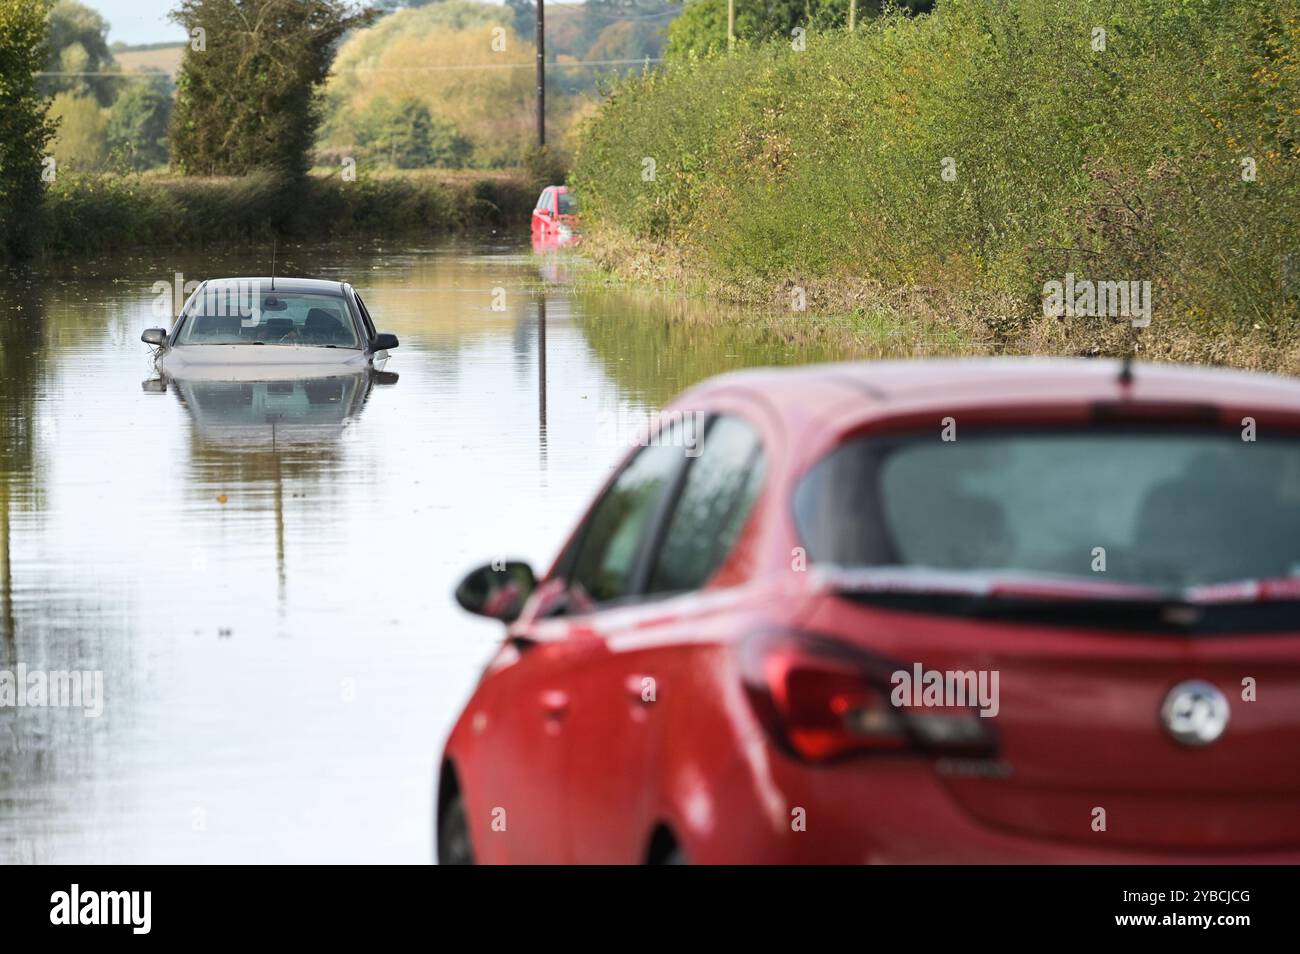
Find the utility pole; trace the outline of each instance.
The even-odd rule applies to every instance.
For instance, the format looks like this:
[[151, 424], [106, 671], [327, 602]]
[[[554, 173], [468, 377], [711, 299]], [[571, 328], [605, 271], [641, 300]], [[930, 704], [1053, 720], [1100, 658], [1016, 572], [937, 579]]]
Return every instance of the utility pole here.
[[848, 29], [851, 34], [855, 30], [856, 14], [856, 0], [849, 0], [849, 10]]
[[735, 41], [734, 24], [735, 15], [734, 6], [735, 0], [728, 0], [728, 50], [734, 50]]
[[539, 416], [538, 420], [539, 462], [543, 471], [547, 469], [547, 391], [548, 384], [547, 375], [547, 321], [545, 291], [543, 291], [537, 301], [538, 324], [537, 335], [539, 381]]
[[544, 47], [544, 0], [536, 0], [536, 114], [537, 144], [539, 148], [545, 146], [545, 86]]

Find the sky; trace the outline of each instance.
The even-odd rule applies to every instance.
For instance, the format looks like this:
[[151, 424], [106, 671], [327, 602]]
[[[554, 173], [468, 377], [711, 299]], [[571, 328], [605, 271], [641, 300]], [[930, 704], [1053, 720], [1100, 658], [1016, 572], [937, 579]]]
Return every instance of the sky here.
[[174, 5], [174, 0], [82, 0], [110, 22], [109, 42], [119, 41], [132, 45], [163, 42], [182, 42], [185, 38], [185, 31], [166, 17]]
[[165, 42], [181, 42], [185, 40], [185, 32], [177, 25], [168, 19], [168, 14], [175, 5], [176, 0], [82, 0], [89, 6], [101, 13], [110, 23], [109, 43], [120, 41], [129, 45]]

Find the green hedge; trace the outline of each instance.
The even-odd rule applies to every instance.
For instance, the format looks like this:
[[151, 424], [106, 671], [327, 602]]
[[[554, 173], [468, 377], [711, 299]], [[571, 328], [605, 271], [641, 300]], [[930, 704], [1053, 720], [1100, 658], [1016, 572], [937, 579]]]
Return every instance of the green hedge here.
[[[941, 0], [932, 16], [885, 16], [855, 33], [810, 33], [802, 53], [785, 41], [672, 66], [622, 82], [583, 132], [572, 173], [594, 236], [608, 235], [612, 249], [655, 246], [681, 253], [707, 279], [760, 289], [791, 279], [836, 284], [865, 278], [892, 286], [980, 289], [1014, 297], [1025, 324], [1040, 316], [1043, 284], [1068, 272], [1100, 280], [1151, 280], [1156, 324], [1201, 333], [1295, 339], [1300, 278], [1300, 0]], [[1242, 160], [1253, 159], [1256, 181], [1242, 181]], [[1105, 50], [1093, 50], [1096, 28], [1105, 30]], [[942, 177], [947, 157], [955, 161], [955, 180]], [[647, 159], [654, 160], [654, 180], [646, 182]]]
[[399, 234], [424, 230], [446, 231], [484, 225], [509, 225], [527, 222], [537, 193], [525, 175], [482, 178], [411, 173], [362, 176], [349, 183], [336, 175], [313, 175], [297, 183], [266, 175], [231, 178], [163, 178], [133, 175], [62, 175], [44, 196], [39, 244], [45, 255], [62, 255], [135, 246], [203, 246], [207, 244], [261, 240], [274, 235], [300, 239]]

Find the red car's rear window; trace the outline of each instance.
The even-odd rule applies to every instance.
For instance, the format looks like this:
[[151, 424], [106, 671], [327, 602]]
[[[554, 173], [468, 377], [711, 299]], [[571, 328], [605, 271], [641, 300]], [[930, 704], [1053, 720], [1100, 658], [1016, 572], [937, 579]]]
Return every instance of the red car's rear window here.
[[946, 441], [937, 429], [926, 437], [854, 439], [835, 450], [804, 478], [795, 495], [796, 521], [812, 561], [847, 567], [896, 566], [985, 573], [1036, 574], [1148, 585], [1171, 591], [1240, 580], [1300, 577], [1300, 439], [1245, 439], [1238, 431], [1103, 430], [961, 433]]

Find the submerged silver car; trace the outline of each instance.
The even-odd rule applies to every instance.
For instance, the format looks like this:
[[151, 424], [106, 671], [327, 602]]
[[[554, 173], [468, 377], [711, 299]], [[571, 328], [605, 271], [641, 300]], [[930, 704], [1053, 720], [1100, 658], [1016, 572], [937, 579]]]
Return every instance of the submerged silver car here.
[[159, 367], [170, 374], [184, 373], [185, 369], [221, 365], [330, 365], [342, 368], [381, 367], [398, 343], [396, 335], [377, 332], [363, 301], [349, 283], [322, 280], [278, 278], [228, 278], [205, 281], [192, 293], [170, 330], [154, 327], [143, 332], [140, 340], [157, 348]]

